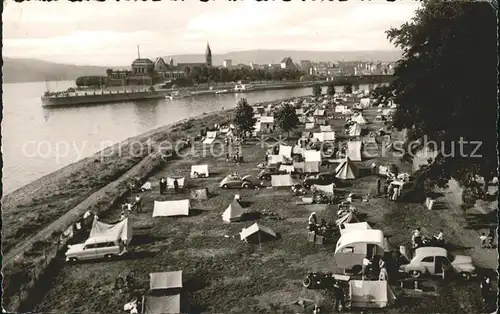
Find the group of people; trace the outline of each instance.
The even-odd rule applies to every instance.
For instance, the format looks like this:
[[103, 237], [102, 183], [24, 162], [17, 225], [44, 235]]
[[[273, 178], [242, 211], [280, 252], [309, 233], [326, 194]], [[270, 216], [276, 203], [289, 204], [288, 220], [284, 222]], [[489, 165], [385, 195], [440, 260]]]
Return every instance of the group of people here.
[[[424, 241], [425, 237], [423, 235], [420, 227], [419, 227], [412, 231], [411, 242], [412, 240], [412, 247], [415, 249], [424, 245]], [[439, 229], [439, 231], [437, 235], [433, 235], [433, 241], [434, 239], [436, 245], [444, 245], [445, 242], [444, 233], [443, 229]]]
[[380, 279], [378, 280], [383, 280], [388, 281], [388, 274], [384, 259], [380, 255], [376, 255], [370, 259], [367, 255], [363, 259], [363, 264], [362, 275], [365, 277], [374, 277]]
[[[159, 182], [160, 194], [164, 194], [164, 193], [167, 188], [167, 184], [166, 180], [162, 177]], [[173, 185], [175, 193], [176, 192], [178, 192], [179, 188], [179, 183], [177, 178], [174, 178]], [[197, 177], [197, 175], [196, 171], [193, 176]]]
[[487, 236], [485, 232], [482, 232], [481, 236], [479, 237], [481, 242], [481, 248], [492, 248], [494, 247], [495, 235], [496, 232], [495, 231], [492, 227], [489, 231], [488, 235]]
[[323, 218], [319, 224], [318, 221], [317, 216], [315, 212], [312, 212], [308, 219], [308, 230], [315, 233], [319, 235], [326, 235], [330, 232], [334, 232], [335, 227], [328, 223]]

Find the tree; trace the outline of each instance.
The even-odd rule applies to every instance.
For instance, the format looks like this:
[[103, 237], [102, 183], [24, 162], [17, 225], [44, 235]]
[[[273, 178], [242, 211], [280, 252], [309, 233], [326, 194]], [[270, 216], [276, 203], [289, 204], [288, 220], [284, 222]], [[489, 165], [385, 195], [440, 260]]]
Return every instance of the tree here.
[[346, 94], [351, 94], [352, 92], [352, 85], [350, 84], [346, 85], [344, 85], [343, 88], [343, 92]]
[[245, 98], [241, 98], [238, 103], [235, 112], [234, 119], [233, 121], [237, 129], [239, 135], [244, 137], [247, 132], [253, 132], [256, 121], [256, 119], [254, 116], [253, 107], [250, 106]]
[[288, 135], [291, 130], [295, 129], [299, 122], [299, 120], [296, 114], [295, 110], [290, 104], [286, 103], [279, 108], [276, 114], [277, 124], [280, 129], [284, 132], [288, 132]]
[[395, 79], [390, 85], [390, 92], [399, 106], [394, 116], [394, 128], [407, 130], [407, 142], [421, 143], [410, 148], [412, 154], [431, 141], [438, 144], [437, 155], [429, 165], [423, 168], [419, 175], [424, 177], [430, 187], [445, 187], [450, 178], [454, 178], [467, 192], [475, 190], [476, 198], [484, 196], [484, 189], [478, 193], [476, 176], [482, 176], [488, 182], [496, 175], [497, 163], [496, 147], [497, 91], [497, 37], [496, 12], [489, 3], [484, 2], [474, 3], [462, 1], [445, 2], [437, 1], [425, 1], [415, 14], [414, 18], [397, 29], [393, 28], [387, 31], [387, 35], [391, 42], [403, 50], [403, 57], [395, 67]]
[[314, 85], [312, 89], [313, 96], [317, 97], [322, 95], [322, 90], [321, 85], [317, 84], [318, 85]]
[[333, 84], [332, 84], [328, 85], [328, 86], [326, 94], [330, 96], [334, 96], [335, 94], [335, 85]]

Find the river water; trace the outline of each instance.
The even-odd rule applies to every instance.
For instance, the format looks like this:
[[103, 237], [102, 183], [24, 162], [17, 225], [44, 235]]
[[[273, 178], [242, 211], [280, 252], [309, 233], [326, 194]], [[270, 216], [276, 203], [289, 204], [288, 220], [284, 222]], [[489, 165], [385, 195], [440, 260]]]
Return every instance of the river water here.
[[[280, 90], [258, 91], [246, 94], [207, 95], [175, 100], [154, 100], [118, 103], [80, 107], [54, 108], [42, 108], [40, 98], [47, 88], [54, 90], [64, 90], [73, 85], [74, 81], [54, 82], [16, 83], [3, 85], [2, 151], [3, 157], [3, 191], [4, 195], [43, 176], [97, 152], [108, 146], [161, 126], [173, 123], [179, 120], [218, 110], [223, 107], [227, 109], [234, 107], [239, 99], [245, 97], [250, 104], [278, 99], [310, 95], [311, 88]], [[360, 85], [361, 89], [373, 89], [374, 85]]]

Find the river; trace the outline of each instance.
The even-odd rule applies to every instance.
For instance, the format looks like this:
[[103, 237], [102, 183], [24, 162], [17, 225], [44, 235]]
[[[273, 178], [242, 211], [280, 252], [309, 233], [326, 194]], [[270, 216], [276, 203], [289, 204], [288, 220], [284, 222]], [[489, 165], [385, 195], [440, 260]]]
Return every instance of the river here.
[[[54, 90], [64, 90], [74, 85], [73, 81], [58, 82], [10, 83], [3, 85], [2, 151], [3, 157], [3, 195], [7, 194], [43, 176], [97, 152], [108, 146], [161, 126], [173, 123], [179, 120], [218, 110], [223, 107], [227, 109], [234, 107], [240, 98], [246, 97], [250, 104], [278, 99], [310, 95], [311, 88], [280, 90], [258, 91], [246, 94], [207, 95], [175, 100], [159, 100], [117, 103], [79, 107], [55, 108], [42, 108], [40, 98], [47, 88]], [[361, 89], [372, 89], [374, 85], [360, 85]]]

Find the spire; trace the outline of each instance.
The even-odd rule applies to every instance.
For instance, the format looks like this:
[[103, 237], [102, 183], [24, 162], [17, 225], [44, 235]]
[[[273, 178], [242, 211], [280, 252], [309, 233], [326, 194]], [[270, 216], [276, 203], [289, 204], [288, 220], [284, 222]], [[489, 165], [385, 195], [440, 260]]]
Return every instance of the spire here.
[[140, 52], [139, 45], [137, 45], [137, 49], [138, 59], [140, 59]]
[[205, 53], [206, 65], [210, 67], [211, 65], [212, 67], [212, 56], [211, 49], [207, 40], [206, 52]]

